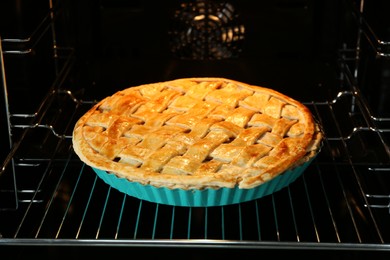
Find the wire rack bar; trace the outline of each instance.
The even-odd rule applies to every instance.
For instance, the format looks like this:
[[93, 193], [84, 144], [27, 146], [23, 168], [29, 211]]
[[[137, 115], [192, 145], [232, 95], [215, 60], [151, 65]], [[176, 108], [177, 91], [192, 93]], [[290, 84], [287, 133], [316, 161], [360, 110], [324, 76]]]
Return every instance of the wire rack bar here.
[[304, 242], [288, 242], [280, 241], [276, 242], [264, 241], [261, 242], [251, 241], [207, 239], [154, 239], [156, 240], [140, 239], [131, 240], [123, 239], [54, 239], [12, 239], [2, 238], [0, 242], [15, 246], [23, 246], [27, 245], [34, 246], [45, 246], [49, 245], [54, 246], [81, 246], [126, 247], [149, 247], [197, 248], [210, 248], [215, 249], [219, 248], [230, 249], [266, 249], [289, 250], [327, 250], [344, 251], [348, 250], [353, 251], [390, 251], [390, 246], [387, 244], [382, 244], [360, 243], [358, 246], [354, 243]]

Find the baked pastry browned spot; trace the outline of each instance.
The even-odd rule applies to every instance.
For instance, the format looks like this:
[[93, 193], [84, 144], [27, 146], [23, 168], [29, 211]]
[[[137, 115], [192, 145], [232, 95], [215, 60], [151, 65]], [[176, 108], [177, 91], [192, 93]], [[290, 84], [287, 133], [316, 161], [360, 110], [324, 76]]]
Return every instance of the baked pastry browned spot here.
[[193, 190], [228, 188], [251, 189], [265, 183], [286, 172], [309, 161], [319, 152], [322, 134], [318, 125], [307, 107], [292, 98], [271, 89], [222, 78], [185, 78], [170, 81], [148, 84], [127, 88], [101, 100], [79, 119], [75, 126], [73, 134], [73, 149], [83, 162], [92, 167], [125, 179], [130, 183], [136, 183], [172, 189]]

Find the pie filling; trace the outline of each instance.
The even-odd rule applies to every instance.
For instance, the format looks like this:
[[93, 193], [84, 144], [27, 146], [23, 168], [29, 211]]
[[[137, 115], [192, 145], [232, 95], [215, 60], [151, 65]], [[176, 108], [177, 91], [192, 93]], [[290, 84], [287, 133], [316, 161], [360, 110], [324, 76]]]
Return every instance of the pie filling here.
[[321, 141], [323, 137], [319, 127], [308, 108], [299, 102], [274, 90], [223, 78], [185, 78], [170, 81], [148, 84], [127, 88], [101, 100], [79, 119], [75, 126], [73, 134], [73, 146], [76, 153], [87, 165], [106, 171], [129, 181], [161, 187], [188, 189], [221, 188], [232, 188], [237, 186], [243, 189], [253, 188], [272, 179], [288, 170], [307, 162], [319, 152]]

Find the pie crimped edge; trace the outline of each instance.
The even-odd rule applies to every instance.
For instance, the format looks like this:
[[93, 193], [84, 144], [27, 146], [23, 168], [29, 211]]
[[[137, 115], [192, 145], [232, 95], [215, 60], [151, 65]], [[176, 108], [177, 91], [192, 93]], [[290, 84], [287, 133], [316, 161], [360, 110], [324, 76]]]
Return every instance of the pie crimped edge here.
[[[136, 86], [119, 91], [97, 103], [78, 120], [74, 128], [72, 141], [74, 150], [81, 160], [92, 167], [132, 182], [155, 187], [164, 187], [170, 189], [195, 190], [227, 188], [252, 189], [270, 181], [280, 175], [310, 161], [319, 151], [322, 138], [322, 133], [308, 108], [298, 101], [272, 89], [256, 86], [225, 78], [200, 77], [198, 78], [185, 78]], [[132, 150], [141, 144], [147, 137], [141, 136], [138, 142], [126, 140], [125, 134], [119, 131], [131, 132], [134, 125], [141, 129], [145, 125], [156, 125], [156, 129], [167, 125], [168, 121], [187, 127], [192, 124], [182, 120], [187, 117], [189, 121], [194, 120], [195, 115], [187, 114], [185, 106], [193, 97], [200, 97], [199, 108], [206, 107], [207, 112], [205, 118], [214, 118], [215, 122], [210, 119], [210, 126], [220, 123], [215, 131], [235, 132], [233, 136], [221, 143], [228, 148], [242, 130], [236, 130], [235, 123], [246, 125], [241, 129], [260, 128], [253, 123], [251, 128], [247, 126], [255, 115], [263, 115], [272, 116], [276, 120], [293, 121], [287, 130], [281, 132], [287, 132], [297, 124], [295, 132], [299, 132], [299, 136], [284, 136], [276, 147], [272, 147], [267, 155], [272, 154], [271, 164], [263, 163], [256, 167], [256, 163], [265, 156], [254, 159], [250, 163], [232, 159], [228, 162], [223, 162], [216, 168], [225, 170], [221, 173], [217, 171], [203, 174], [199, 171], [195, 174], [155, 172], [146, 167], [132, 165], [121, 161], [120, 154], [126, 150]], [[189, 135], [193, 129], [186, 129], [175, 136], [182, 136], [178, 140], [191, 143], [202, 142], [203, 138], [212, 131], [208, 131], [199, 139], [189, 141], [185, 139], [185, 135]], [[171, 149], [176, 145], [178, 151], [171, 153], [183, 157], [190, 148], [183, 147], [178, 141], [171, 140]], [[212, 112], [224, 105], [231, 106], [229, 111], [223, 119], [223, 112], [214, 117], [211, 117]], [[197, 88], [209, 92], [208, 85], [222, 92], [214, 94], [197, 93]], [[223, 90], [229, 86], [237, 91], [232, 95], [224, 95]], [[257, 151], [244, 148], [240, 152], [246, 149], [246, 155]], [[239, 119], [228, 117], [236, 111]], [[207, 110], [208, 105], [201, 106], [206, 103], [211, 103], [212, 109]], [[225, 103], [221, 98], [227, 98], [232, 104]], [[193, 149], [191, 155], [196, 157], [197, 150]], [[259, 144], [252, 140], [247, 146]], [[153, 133], [151, 133], [149, 142], [153, 143]], [[206, 161], [216, 160], [208, 155]], [[166, 139], [170, 140], [169, 131], [166, 132]], [[255, 107], [262, 102], [266, 107]], [[177, 97], [183, 97], [181, 102], [177, 101]], [[272, 128], [262, 134], [271, 133]], [[253, 98], [257, 93], [259, 100]], [[242, 114], [246, 121], [239, 118]], [[175, 116], [180, 119], [176, 123]], [[171, 111], [174, 115], [167, 116]], [[186, 101], [186, 95], [191, 97]], [[174, 104], [176, 109], [170, 109]], [[107, 121], [99, 122], [102, 118]], [[231, 119], [225, 124], [227, 118]], [[247, 95], [241, 93], [252, 93]], [[153, 123], [152, 117], [156, 119]], [[253, 159], [258, 155], [254, 154]], [[234, 160], [235, 164], [230, 164]], [[210, 149], [211, 153], [215, 150]]]

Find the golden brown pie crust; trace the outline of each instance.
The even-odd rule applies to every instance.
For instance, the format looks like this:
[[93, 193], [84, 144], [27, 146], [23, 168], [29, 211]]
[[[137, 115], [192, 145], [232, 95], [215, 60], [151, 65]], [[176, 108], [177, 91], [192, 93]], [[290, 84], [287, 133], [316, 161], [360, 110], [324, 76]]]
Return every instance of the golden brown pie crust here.
[[74, 150], [83, 162], [92, 167], [103, 170], [130, 181], [161, 187], [186, 189], [227, 188], [237, 187], [244, 189], [252, 188], [272, 179], [290, 169], [307, 162], [319, 152], [322, 134], [309, 109], [301, 103], [277, 91], [224, 78], [184, 78], [170, 81], [148, 84], [127, 88], [101, 100], [79, 119], [75, 126], [72, 139]]

